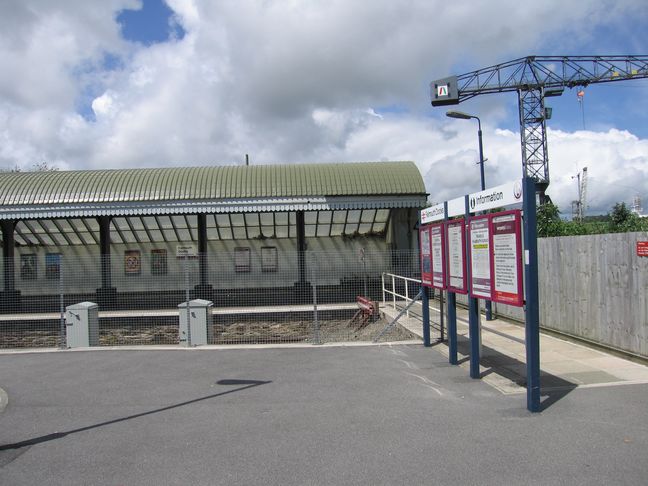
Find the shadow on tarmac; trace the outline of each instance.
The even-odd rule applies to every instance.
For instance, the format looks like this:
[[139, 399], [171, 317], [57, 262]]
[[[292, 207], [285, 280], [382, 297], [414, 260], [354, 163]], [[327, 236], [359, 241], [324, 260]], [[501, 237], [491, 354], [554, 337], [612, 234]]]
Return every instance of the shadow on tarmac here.
[[[481, 373], [480, 378], [483, 378], [488, 375], [494, 373], [506, 378], [521, 387], [526, 388], [526, 363], [488, 347], [482, 345], [482, 352], [480, 358], [480, 365], [489, 368]], [[541, 371], [540, 379], [541, 383], [541, 399], [540, 410], [543, 411], [553, 405], [572, 391], [577, 388], [577, 385], [562, 378], [546, 372]], [[459, 364], [469, 361], [469, 356], [470, 344], [469, 339], [462, 336], [458, 336], [458, 352], [464, 356], [459, 359]]]
[[[14, 443], [8, 444], [0, 445], [0, 451], [7, 451], [30, 447], [31, 446], [65, 437], [69, 435], [101, 427], [126, 421], [149, 415], [158, 413], [192, 404], [230, 394], [266, 384], [272, 383], [272, 381], [225, 379], [215, 382], [219, 385], [236, 385], [241, 387], [175, 404], [160, 408], [128, 416], [107, 421], [67, 431], [54, 433]], [[12, 458], [18, 457], [19, 454]]]

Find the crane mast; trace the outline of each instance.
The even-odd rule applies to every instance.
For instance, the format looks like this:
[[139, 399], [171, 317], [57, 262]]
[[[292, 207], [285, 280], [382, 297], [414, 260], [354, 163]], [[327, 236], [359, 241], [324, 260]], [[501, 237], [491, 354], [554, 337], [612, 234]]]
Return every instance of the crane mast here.
[[479, 95], [514, 91], [518, 93], [519, 116], [523, 172], [523, 176], [532, 177], [536, 182], [536, 190], [539, 195], [541, 204], [545, 201], [545, 192], [550, 182], [546, 130], [547, 111], [545, 107], [545, 98], [552, 96], [560, 96], [565, 88], [643, 78], [648, 78], [648, 55], [632, 56], [529, 56], [478, 70], [457, 76], [452, 76], [434, 81], [430, 84], [431, 90], [432, 106], [455, 105]]
[[572, 219], [579, 221], [583, 221], [587, 207], [587, 167], [584, 167], [577, 175], [573, 177], [577, 178], [578, 200], [574, 200], [572, 203]]

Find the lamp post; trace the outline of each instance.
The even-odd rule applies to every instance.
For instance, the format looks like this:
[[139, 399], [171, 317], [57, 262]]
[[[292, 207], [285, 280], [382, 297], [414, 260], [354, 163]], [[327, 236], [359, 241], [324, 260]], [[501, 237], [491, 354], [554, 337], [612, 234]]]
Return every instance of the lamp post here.
[[[481, 191], [485, 190], [484, 158], [483, 153], [482, 133], [480, 117], [462, 112], [453, 110], [451, 110], [446, 112], [446, 116], [457, 119], [463, 119], [467, 120], [472, 119], [476, 119], [478, 123], [478, 135], [479, 157], [480, 173]], [[492, 306], [491, 301], [487, 300], [485, 304], [486, 318], [487, 321], [492, 320]]]

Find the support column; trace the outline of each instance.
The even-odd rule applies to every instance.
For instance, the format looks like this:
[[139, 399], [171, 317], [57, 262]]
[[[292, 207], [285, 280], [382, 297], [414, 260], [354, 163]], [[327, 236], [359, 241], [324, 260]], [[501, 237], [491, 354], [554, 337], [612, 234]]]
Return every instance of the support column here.
[[[481, 332], [480, 322], [479, 303], [478, 299], [470, 296], [469, 293], [468, 298], [469, 336], [470, 340], [470, 377], [476, 379], [480, 379], [480, 354]], [[465, 221], [468, 222], [470, 214], [469, 197], [465, 195]], [[466, 276], [469, 283], [471, 278], [471, 272], [470, 265], [467, 265]], [[470, 242], [466, 240], [466, 253], [469, 254], [469, 246]]]
[[197, 214], [198, 236], [198, 247], [199, 269], [199, 284], [195, 286], [196, 298], [214, 301], [212, 294], [213, 288], [208, 282], [208, 266], [207, 243], [207, 214]]
[[116, 288], [112, 287], [111, 269], [110, 236], [110, 230], [111, 216], [101, 216], [97, 218], [99, 226], [99, 236], [101, 275], [101, 286], [97, 291], [97, 297], [100, 307], [106, 308], [110, 305], [115, 303], [116, 293]]
[[537, 188], [535, 181], [529, 177], [525, 177], [523, 183], [523, 199], [525, 262], [525, 333], [527, 376], [527, 409], [532, 412], [541, 412], [540, 358], [539, 307], [538, 264], [536, 199], [535, 195]]
[[3, 260], [4, 282], [4, 288], [1, 295], [0, 304], [3, 310], [17, 309], [20, 305], [20, 292], [15, 289], [15, 245], [14, 232], [16, 221], [12, 220], [2, 220], [0, 224], [3, 242]]
[[306, 286], [306, 274], [305, 253], [306, 249], [305, 232], [305, 222], [304, 211], [296, 211], [296, 216], [298, 257], [299, 283], [300, 286]]

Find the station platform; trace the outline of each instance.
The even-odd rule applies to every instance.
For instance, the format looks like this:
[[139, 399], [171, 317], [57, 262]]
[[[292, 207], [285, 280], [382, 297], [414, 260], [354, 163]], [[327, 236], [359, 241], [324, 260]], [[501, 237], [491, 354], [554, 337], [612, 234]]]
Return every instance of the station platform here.
[[[541, 385], [543, 392], [565, 390], [580, 387], [593, 387], [648, 383], [648, 366], [590, 347], [545, 333], [541, 331], [540, 348]], [[482, 380], [505, 394], [526, 393], [526, 363], [525, 330], [523, 325], [500, 319], [487, 321], [481, 315], [482, 341], [480, 360], [480, 368]], [[457, 323], [459, 362], [469, 376], [469, 359], [468, 318], [466, 309], [457, 306]], [[418, 316], [422, 310], [413, 308], [413, 317], [402, 316], [399, 323], [413, 333], [422, 337], [422, 324]], [[448, 357], [447, 342], [434, 343], [440, 332], [433, 330], [432, 335], [433, 348]], [[380, 305], [380, 309], [388, 317], [394, 318], [400, 311], [389, 303]], [[438, 302], [431, 305], [431, 320], [436, 327], [439, 321]]]

